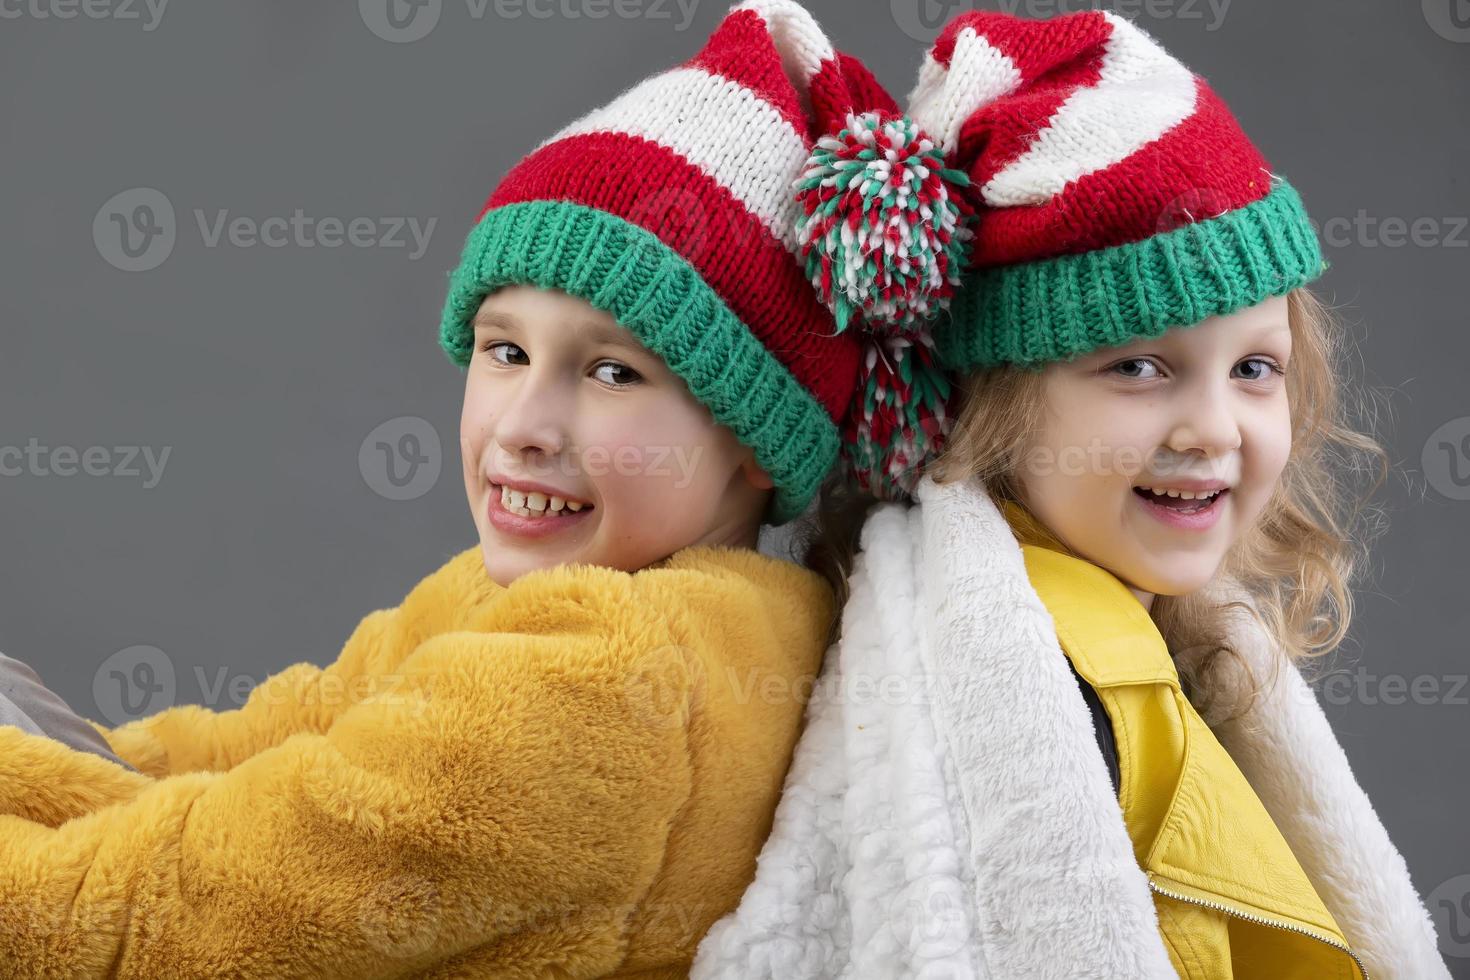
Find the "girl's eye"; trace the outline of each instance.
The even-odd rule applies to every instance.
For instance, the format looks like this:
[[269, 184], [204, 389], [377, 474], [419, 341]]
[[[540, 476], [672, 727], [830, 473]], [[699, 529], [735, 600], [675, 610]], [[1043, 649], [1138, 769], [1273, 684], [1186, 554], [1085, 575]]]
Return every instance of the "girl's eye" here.
[[1251, 381], [1259, 381], [1267, 379], [1271, 374], [1284, 375], [1284, 371], [1277, 362], [1264, 358], [1249, 358], [1242, 362], [1236, 367], [1241, 367], [1249, 365], [1256, 365], [1255, 373], [1244, 378]]
[[[1158, 367], [1153, 361], [1143, 358], [1132, 358], [1115, 363], [1110, 369], [1124, 377], [1135, 380], [1140, 379], [1146, 379], [1157, 376]], [[1156, 372], [1153, 376], [1146, 373], [1147, 369], [1152, 369]]]
[[528, 360], [524, 351], [516, 345], [505, 341], [488, 341], [480, 347], [482, 352], [489, 353], [492, 359], [504, 364], [524, 364]]
[[615, 387], [627, 387], [642, 380], [642, 376], [632, 368], [614, 361], [607, 361], [599, 363], [594, 370], [594, 377], [605, 384]]

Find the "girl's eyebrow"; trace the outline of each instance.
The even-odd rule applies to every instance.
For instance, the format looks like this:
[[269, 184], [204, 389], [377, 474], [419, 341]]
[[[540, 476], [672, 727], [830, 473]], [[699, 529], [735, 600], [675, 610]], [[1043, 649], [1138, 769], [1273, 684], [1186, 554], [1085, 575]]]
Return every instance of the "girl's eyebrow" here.
[[1289, 324], [1284, 322], [1273, 322], [1257, 332], [1257, 338], [1273, 337], [1279, 335], [1290, 338], [1291, 333]]

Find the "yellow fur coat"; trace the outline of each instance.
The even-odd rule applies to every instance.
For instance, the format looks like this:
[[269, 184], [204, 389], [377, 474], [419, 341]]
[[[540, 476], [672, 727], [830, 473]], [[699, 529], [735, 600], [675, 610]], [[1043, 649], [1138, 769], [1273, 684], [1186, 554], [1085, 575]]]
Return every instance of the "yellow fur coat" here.
[[489, 580], [474, 546], [416, 585], [399, 607], [367, 614], [330, 667], [295, 664], [259, 685], [240, 709], [216, 712], [188, 704], [101, 733], [136, 772], [15, 727], [0, 727], [0, 972], [6, 977], [644, 977], [683, 977], [703, 932], [738, 903], [768, 830], [833, 613], [832, 593], [813, 572], [750, 551], [692, 547], [635, 574], [577, 565], [532, 573], [501, 589]]

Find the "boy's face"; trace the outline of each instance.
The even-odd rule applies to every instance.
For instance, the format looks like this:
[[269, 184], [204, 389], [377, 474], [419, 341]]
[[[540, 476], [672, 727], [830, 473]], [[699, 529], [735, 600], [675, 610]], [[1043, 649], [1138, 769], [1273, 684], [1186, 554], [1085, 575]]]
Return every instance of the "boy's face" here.
[[[1284, 376], [1292, 346], [1286, 297], [1276, 297], [1253, 307], [1144, 340], [1092, 352], [1073, 361], [1050, 364], [1044, 369], [1043, 388], [1048, 410], [1021, 468], [1022, 502], [1073, 551], [1116, 575], [1149, 606], [1153, 594], [1181, 595], [1208, 584], [1231, 547], [1251, 528], [1275, 489], [1290, 453], [1292, 423]], [[1149, 494], [1144, 488], [1223, 492], [1209, 502]]]
[[636, 571], [694, 544], [753, 547], [772, 482], [729, 428], [717, 424], [678, 376], [606, 312], [560, 291], [517, 285], [496, 290], [482, 302], [475, 320], [474, 348], [466, 379], [460, 436], [466, 490], [489, 576], [503, 587], [527, 572], [573, 562]]

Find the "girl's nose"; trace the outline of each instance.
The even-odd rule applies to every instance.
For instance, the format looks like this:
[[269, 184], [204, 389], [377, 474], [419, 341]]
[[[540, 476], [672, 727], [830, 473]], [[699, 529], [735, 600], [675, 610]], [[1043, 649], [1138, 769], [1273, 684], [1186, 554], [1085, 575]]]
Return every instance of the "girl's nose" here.
[[1177, 401], [1177, 414], [1166, 441], [1167, 447], [1177, 453], [1201, 452], [1212, 458], [1222, 457], [1240, 448], [1242, 441], [1241, 427], [1228, 385], [1206, 385]]

